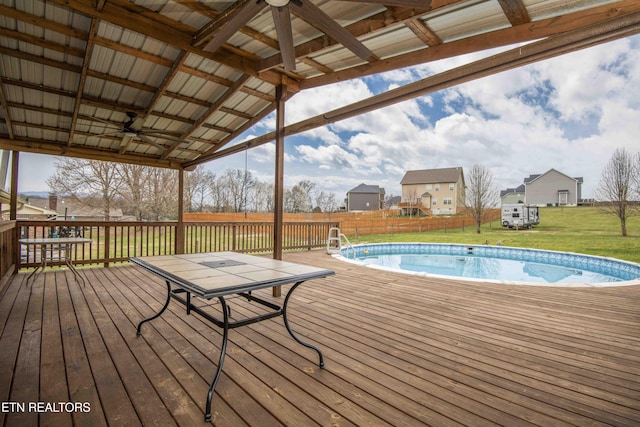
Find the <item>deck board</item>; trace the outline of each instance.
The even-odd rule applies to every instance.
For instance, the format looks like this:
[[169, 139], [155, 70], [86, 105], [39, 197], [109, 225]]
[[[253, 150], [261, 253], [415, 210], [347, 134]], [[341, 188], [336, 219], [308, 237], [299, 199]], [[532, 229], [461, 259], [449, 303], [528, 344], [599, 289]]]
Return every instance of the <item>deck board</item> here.
[[[316, 353], [291, 339], [279, 318], [231, 330], [224, 369], [212, 403], [214, 426], [330, 425], [537, 426], [631, 426], [640, 425], [640, 286], [592, 288], [508, 285], [436, 279], [379, 271], [337, 261], [321, 251], [286, 253], [284, 259], [335, 270], [337, 275], [306, 283], [296, 291], [289, 307], [290, 324], [297, 334], [322, 349], [327, 367], [318, 369]], [[140, 338], [135, 335], [136, 323], [158, 311], [164, 302], [165, 283], [139, 267], [126, 266], [82, 269], [87, 285], [76, 282], [72, 274], [61, 269], [40, 274], [34, 283], [25, 283], [26, 273], [15, 275], [0, 297], [0, 402], [89, 402], [90, 412], [56, 413], [0, 412], [0, 426], [52, 425], [202, 425], [205, 396], [218, 360], [221, 331], [196, 315], [186, 316], [183, 306], [172, 303], [162, 317], [144, 324]], [[233, 317], [253, 316], [262, 308], [239, 298], [231, 302]], [[272, 298], [268, 289], [258, 293], [266, 299]], [[212, 311], [220, 307], [210, 301]]]

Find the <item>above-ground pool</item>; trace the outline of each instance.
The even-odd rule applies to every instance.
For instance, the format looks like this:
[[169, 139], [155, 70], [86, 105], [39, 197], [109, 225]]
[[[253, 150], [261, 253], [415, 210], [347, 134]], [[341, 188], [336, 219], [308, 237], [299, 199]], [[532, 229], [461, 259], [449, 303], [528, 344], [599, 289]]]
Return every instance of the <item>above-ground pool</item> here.
[[605, 286], [629, 284], [639, 284], [640, 265], [615, 259], [570, 253], [498, 246], [446, 244], [404, 243], [378, 244], [357, 245], [341, 249], [340, 258], [372, 267], [431, 276], [451, 276], [474, 280], [505, 283], [525, 283], [570, 285]]

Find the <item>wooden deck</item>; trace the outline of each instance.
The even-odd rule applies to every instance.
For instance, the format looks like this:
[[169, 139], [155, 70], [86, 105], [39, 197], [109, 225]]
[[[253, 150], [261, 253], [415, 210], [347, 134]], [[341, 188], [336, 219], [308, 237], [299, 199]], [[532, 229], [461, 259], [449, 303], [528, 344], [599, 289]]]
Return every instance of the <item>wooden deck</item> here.
[[[337, 275], [303, 284], [294, 294], [289, 313], [294, 331], [323, 350], [327, 368], [319, 370], [315, 353], [291, 340], [279, 318], [231, 331], [227, 359], [213, 401], [213, 424], [222, 426], [319, 425], [404, 426], [415, 425], [594, 426], [599, 425], [640, 426], [640, 286], [600, 288], [568, 288], [513, 286], [434, 280], [373, 270], [338, 262], [321, 251], [285, 254], [287, 260], [334, 269]], [[78, 285], [68, 271], [46, 272], [33, 284], [25, 284], [26, 273], [16, 275], [0, 298], [0, 426], [203, 425], [204, 399], [217, 362], [220, 331], [195, 315], [186, 317], [183, 306], [173, 303], [162, 317], [144, 325], [142, 337], [135, 337], [136, 323], [161, 308], [164, 284], [136, 266], [85, 269], [87, 286]], [[238, 299], [233, 301], [233, 316], [240, 317], [258, 308]], [[28, 407], [42, 401], [39, 414]], [[68, 413], [75, 403], [81, 409]]]

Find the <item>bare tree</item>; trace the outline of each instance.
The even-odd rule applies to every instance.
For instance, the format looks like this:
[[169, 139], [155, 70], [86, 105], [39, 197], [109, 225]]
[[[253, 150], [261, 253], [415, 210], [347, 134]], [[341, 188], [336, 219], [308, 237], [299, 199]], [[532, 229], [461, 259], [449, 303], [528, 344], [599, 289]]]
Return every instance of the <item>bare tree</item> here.
[[273, 210], [274, 206], [274, 186], [257, 180], [252, 193], [251, 201], [250, 205], [253, 211], [258, 212], [269, 212]]
[[204, 166], [200, 165], [193, 170], [185, 173], [184, 182], [184, 202], [187, 212], [202, 212], [211, 196], [211, 193], [215, 176], [211, 171], [205, 170]]
[[122, 198], [125, 206], [129, 212], [133, 212], [136, 220], [140, 221], [144, 219], [143, 197], [144, 191], [144, 186], [149, 168], [141, 165], [119, 164], [117, 167], [118, 174], [121, 181], [119, 188], [119, 194]]
[[149, 171], [145, 185], [145, 195], [144, 193], [146, 216], [155, 221], [177, 218], [178, 192], [178, 182], [177, 171], [168, 169], [155, 168], [149, 167]]
[[473, 217], [476, 223], [476, 230], [478, 234], [481, 233], [481, 225], [484, 221], [490, 209], [497, 205], [497, 192], [494, 186], [492, 173], [489, 169], [481, 165], [475, 164], [467, 175], [466, 184], [466, 209], [469, 215]]
[[77, 159], [64, 157], [55, 162], [56, 171], [54, 175], [46, 180], [48, 185], [53, 191], [74, 196], [91, 207], [91, 201], [96, 195], [100, 197], [104, 219], [109, 220], [110, 212], [115, 198], [118, 193], [121, 183], [115, 163], [92, 160]]
[[250, 199], [249, 194], [254, 188], [256, 181], [251, 172], [240, 169], [227, 169], [224, 173], [216, 182], [214, 189], [214, 199], [223, 206], [223, 211], [241, 212], [246, 209], [247, 200]]
[[325, 193], [324, 191], [320, 191], [316, 196], [316, 205], [320, 210], [322, 212], [332, 212], [336, 211], [338, 207], [338, 203], [336, 197], [334, 193]]
[[634, 162], [634, 157], [623, 148], [616, 149], [603, 171], [600, 182], [595, 194], [597, 200], [602, 202], [602, 206], [606, 213], [614, 215], [619, 219], [622, 236], [627, 236], [627, 220], [637, 209], [637, 204], [632, 204], [632, 199], [638, 190], [638, 182], [640, 179], [640, 158], [638, 155]]
[[310, 212], [312, 209], [310, 198], [310, 192], [314, 186], [310, 181], [301, 181], [300, 183], [295, 185], [289, 190], [285, 192], [285, 208], [288, 212], [292, 212], [296, 213], [301, 212]]

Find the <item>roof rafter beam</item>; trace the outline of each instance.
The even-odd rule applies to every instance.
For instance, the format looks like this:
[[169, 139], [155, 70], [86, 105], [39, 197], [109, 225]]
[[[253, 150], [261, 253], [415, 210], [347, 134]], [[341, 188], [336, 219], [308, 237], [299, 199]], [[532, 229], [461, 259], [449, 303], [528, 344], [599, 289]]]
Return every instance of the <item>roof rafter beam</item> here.
[[64, 24], [58, 23], [42, 17], [38, 16], [13, 8], [2, 5], [0, 5], [0, 15], [20, 21], [29, 23], [60, 34], [82, 40], [86, 40], [88, 37], [88, 33], [79, 29]]
[[4, 90], [4, 82], [0, 77], [0, 103], [2, 106], [4, 121], [6, 125], [8, 134], [10, 139], [14, 139], [13, 126], [11, 116], [9, 113], [9, 108]]
[[[217, 151], [221, 148], [230, 143], [237, 137], [260, 121], [265, 117], [277, 109], [277, 102], [274, 102], [254, 117], [210, 149], [200, 156], [197, 160], [184, 163], [184, 167], [187, 168], [200, 164], [217, 157]], [[239, 152], [252, 147], [244, 143], [240, 143], [230, 148], [236, 150], [233, 152]]]
[[51, 59], [47, 58], [21, 51], [0, 46], [0, 54], [17, 58], [22, 59], [27, 61], [49, 66], [77, 73], [81, 73], [82, 67]]
[[91, 57], [94, 47], [93, 40], [97, 31], [97, 19], [92, 19], [90, 24], [89, 35], [87, 42], [78, 84], [77, 91], [72, 118], [72, 123], [71, 121], [69, 136], [67, 143], [68, 147], [73, 143], [74, 135], [74, 131], [78, 116], [87, 76], [87, 73]]
[[498, 0], [500, 5], [512, 26], [515, 26], [531, 22], [531, 20], [527, 10], [521, 0]]
[[55, 156], [64, 156], [113, 162], [117, 155], [118, 162], [136, 164], [162, 168], [181, 169], [182, 167], [181, 163], [173, 160], [162, 160], [151, 157], [144, 157], [139, 154], [135, 155], [118, 155], [117, 151], [107, 150], [97, 150], [94, 148], [86, 148], [74, 146], [69, 147], [65, 143], [61, 143], [57, 141], [41, 141], [35, 142], [31, 140], [23, 139], [8, 139], [0, 137], [0, 149], [15, 150]]
[[408, 20], [405, 24], [414, 34], [428, 46], [434, 46], [439, 45], [443, 43], [439, 36], [428, 27], [421, 19], [417, 18], [417, 19]]
[[[223, 104], [241, 88], [246, 83], [249, 78], [249, 75], [245, 75], [232, 86], [228, 89], [224, 95], [219, 98], [216, 102], [211, 105], [191, 127], [191, 129], [183, 134], [182, 138], [188, 137], [214, 113], [223, 108]], [[177, 143], [173, 143], [162, 155], [161, 159], [166, 159], [180, 145]]]

